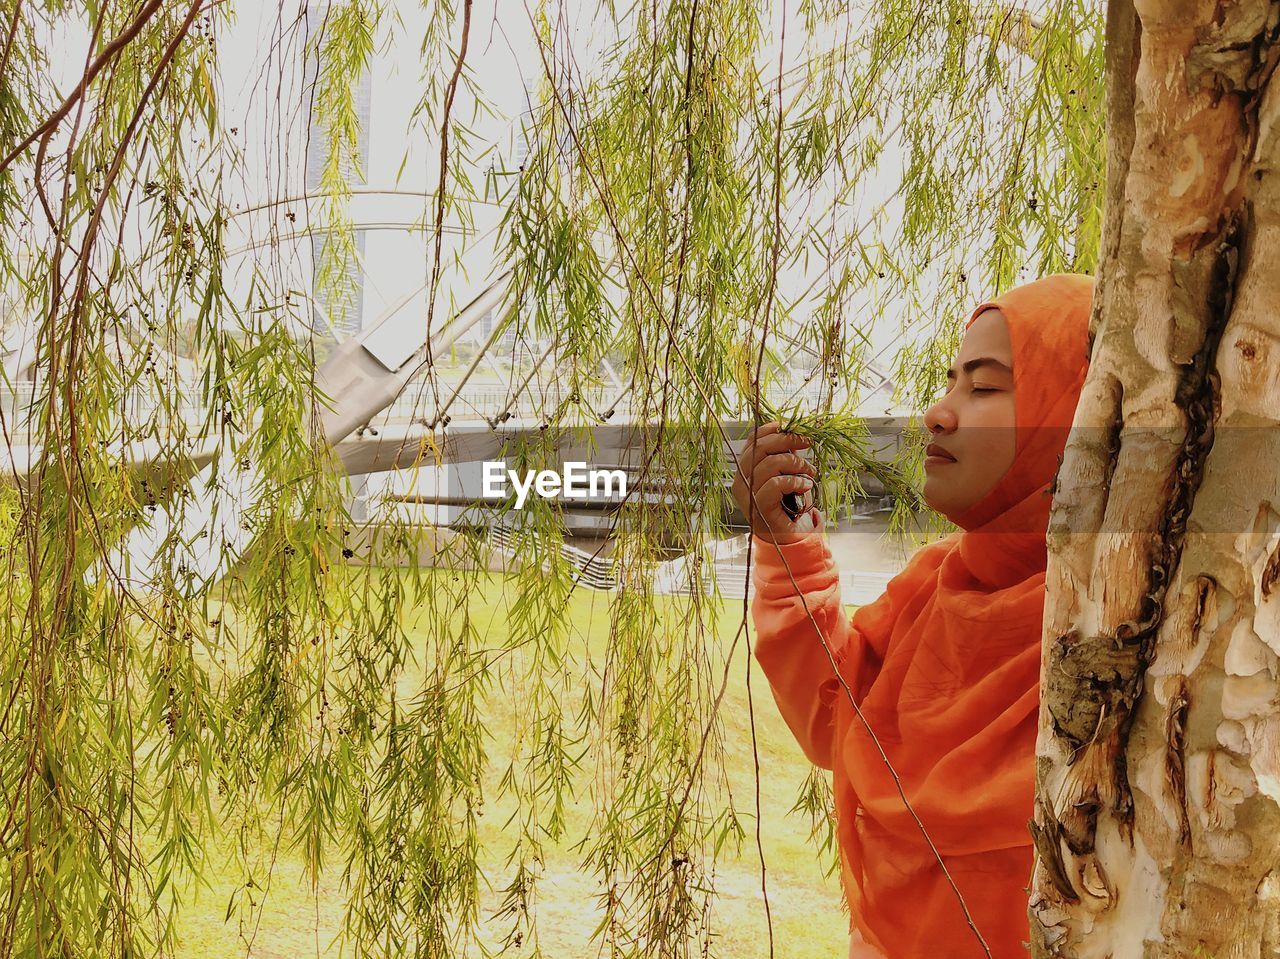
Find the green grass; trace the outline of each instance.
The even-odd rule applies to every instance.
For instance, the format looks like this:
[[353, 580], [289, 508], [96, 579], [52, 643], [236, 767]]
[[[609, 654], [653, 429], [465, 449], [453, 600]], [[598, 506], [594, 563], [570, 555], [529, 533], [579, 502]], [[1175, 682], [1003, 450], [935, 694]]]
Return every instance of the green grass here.
[[[753, 660], [751, 686], [760, 767], [762, 841], [775, 955], [790, 957], [839, 956], [847, 949], [847, 918], [841, 909], [837, 875], [825, 877], [821, 849], [810, 837], [807, 814], [789, 812], [812, 768], [782, 721], [764, 675]], [[303, 879], [300, 857], [279, 851], [269, 889], [245, 891], [242, 877], [227, 865], [226, 849], [214, 849], [211, 858], [221, 865], [210, 878], [211, 888], [190, 892], [179, 919], [182, 957], [281, 959], [339, 955], [334, 939], [342, 920], [341, 862], [333, 860], [314, 895]], [[761, 886], [761, 863], [755, 840], [755, 765], [748, 715], [745, 675], [746, 644], [738, 643], [722, 711], [730, 788], [746, 835], [740, 854], [728, 844], [721, 852], [714, 882], [716, 900], [712, 917], [715, 955], [732, 959], [770, 956], [769, 935]], [[550, 846], [539, 887], [537, 922], [540, 947], [547, 957], [595, 956], [599, 944], [589, 940], [598, 922], [596, 877], [581, 872], [577, 854], [567, 848], [583, 839], [590, 817], [591, 756], [587, 757], [567, 815], [567, 836], [558, 849]], [[482, 938], [494, 952], [508, 923], [487, 921], [499, 905], [502, 891], [515, 869], [504, 864], [512, 839], [502, 831], [512, 804], [498, 801], [498, 783], [512, 748], [510, 715], [514, 706], [496, 683], [494, 697], [488, 704], [490, 774], [485, 783], [486, 804], [480, 830], [483, 845]], [[608, 595], [578, 589], [571, 598], [573, 635], [585, 638], [593, 657], [602, 652], [608, 633]], [[504, 576], [493, 575], [484, 596], [472, 598], [472, 610], [489, 647], [500, 645], [504, 619]], [[226, 921], [229, 899], [237, 889], [263, 903], [258, 928], [241, 930], [236, 912]], [[742, 600], [725, 601], [716, 639], [728, 651], [742, 615]], [[674, 616], [688, 599], [661, 597], [657, 601]], [[507, 955], [530, 955], [528, 943]], [[482, 952], [474, 947], [465, 954], [477, 958]]]

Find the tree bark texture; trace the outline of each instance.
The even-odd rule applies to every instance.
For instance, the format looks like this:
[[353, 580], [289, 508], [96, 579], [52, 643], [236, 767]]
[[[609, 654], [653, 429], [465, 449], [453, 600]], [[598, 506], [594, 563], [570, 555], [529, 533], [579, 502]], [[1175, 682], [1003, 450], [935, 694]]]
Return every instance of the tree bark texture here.
[[1060, 957], [1280, 957], [1280, 405], [1280, 83], [1273, 78], [1280, 53], [1280, 1], [1123, 0], [1109, 4], [1107, 28], [1108, 172], [1102, 250], [1091, 322], [1091, 366], [1059, 475], [1050, 526], [1035, 817], [1030, 825], [1037, 851], [1029, 908], [1033, 955]]

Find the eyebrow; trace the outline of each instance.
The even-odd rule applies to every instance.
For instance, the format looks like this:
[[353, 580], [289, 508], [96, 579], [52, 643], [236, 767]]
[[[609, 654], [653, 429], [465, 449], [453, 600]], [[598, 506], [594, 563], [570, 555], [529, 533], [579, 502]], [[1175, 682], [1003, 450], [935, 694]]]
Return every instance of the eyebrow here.
[[[993, 357], [979, 357], [965, 362], [962, 366], [964, 373], [970, 373], [975, 369], [985, 366], [990, 366], [1011, 375], [1013, 371], [1010, 367]], [[948, 381], [955, 379], [957, 374], [953, 367], [947, 371], [947, 377]]]

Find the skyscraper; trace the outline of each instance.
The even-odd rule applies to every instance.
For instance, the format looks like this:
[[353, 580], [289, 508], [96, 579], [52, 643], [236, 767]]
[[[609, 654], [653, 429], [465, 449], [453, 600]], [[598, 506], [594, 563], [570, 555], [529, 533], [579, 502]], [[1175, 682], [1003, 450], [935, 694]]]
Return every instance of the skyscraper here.
[[[324, 126], [313, 110], [315, 86], [319, 68], [319, 58], [330, 7], [328, 0], [313, 0], [306, 5], [306, 59], [304, 67], [304, 92], [308, 123], [308, 136], [306, 148], [306, 190], [309, 196], [320, 190], [322, 173], [328, 158], [330, 145]], [[312, 327], [318, 335], [345, 338], [360, 332], [363, 324], [363, 269], [356, 257], [348, 257], [342, 268], [351, 295], [346, 301], [333, 302], [321, 291], [314, 289]], [[362, 166], [367, 172], [369, 152], [369, 126], [371, 110], [371, 82], [369, 70], [364, 70], [354, 93], [355, 112], [359, 120], [358, 151]], [[325, 241], [325, 235], [312, 235], [313, 276], [318, 274]], [[348, 183], [366, 183], [366, 173], [358, 173], [344, 157], [341, 170]], [[357, 257], [364, 258], [366, 232], [356, 229], [353, 238]]]

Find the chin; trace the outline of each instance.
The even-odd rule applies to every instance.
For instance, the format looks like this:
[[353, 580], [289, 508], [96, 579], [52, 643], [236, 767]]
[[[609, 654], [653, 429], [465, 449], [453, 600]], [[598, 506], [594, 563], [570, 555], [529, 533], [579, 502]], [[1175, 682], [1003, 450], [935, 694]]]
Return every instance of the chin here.
[[947, 496], [947, 492], [931, 488], [932, 485], [927, 479], [921, 491], [921, 497], [928, 506], [934, 511], [950, 518], [963, 512], [969, 504], [958, 502], [954, 496]]

